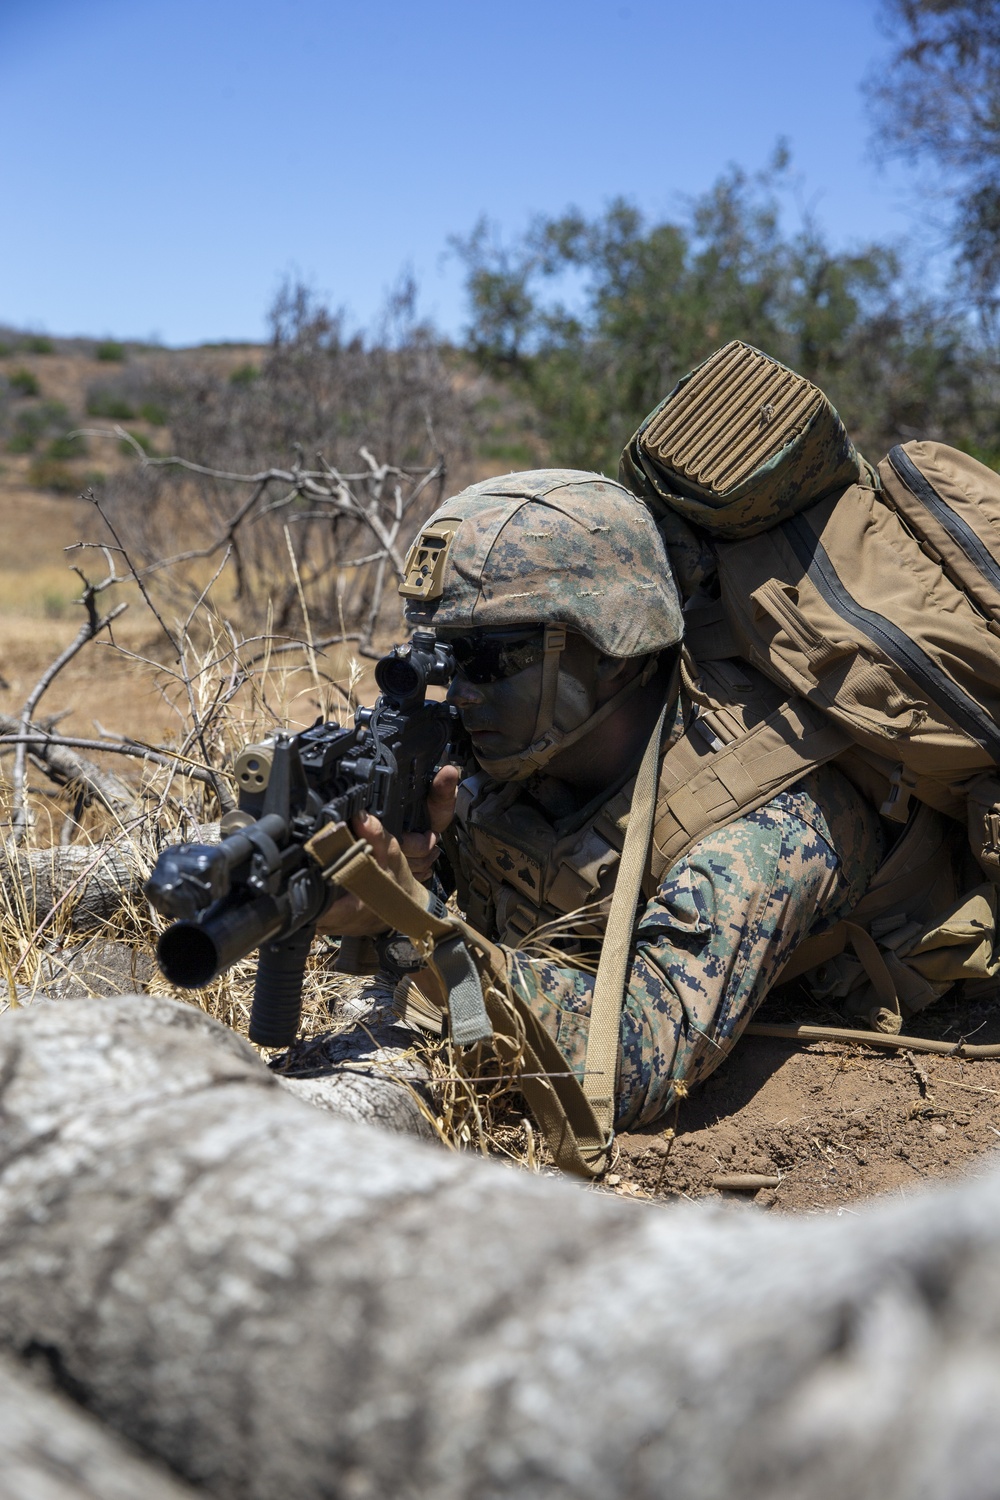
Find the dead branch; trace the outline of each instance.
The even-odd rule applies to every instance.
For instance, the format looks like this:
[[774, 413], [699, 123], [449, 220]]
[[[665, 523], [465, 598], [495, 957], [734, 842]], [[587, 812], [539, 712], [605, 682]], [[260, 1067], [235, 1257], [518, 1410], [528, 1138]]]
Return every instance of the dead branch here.
[[[143, 472], [176, 470], [216, 484], [249, 486], [249, 495], [222, 520], [205, 544], [135, 565], [130, 558], [120, 534], [102, 507], [97, 506], [137, 582], [175, 650], [179, 645], [150, 599], [144, 580], [185, 563], [213, 558], [223, 551], [232, 556], [238, 585], [237, 598], [246, 597], [250, 583], [249, 561], [242, 552], [244, 530], [303, 501], [309, 508], [282, 517], [283, 525], [293, 521], [309, 530], [318, 523], [332, 553], [318, 570], [310, 563], [313, 585], [332, 570], [349, 567], [367, 579], [367, 570], [374, 570], [364, 594], [363, 652], [368, 652], [389, 577], [402, 578], [404, 561], [400, 540], [404, 520], [432, 484], [444, 485], [445, 467], [443, 455], [430, 467], [406, 469], [377, 461], [365, 446], [359, 450], [367, 468], [359, 473], [345, 473], [335, 468], [318, 452], [315, 469], [306, 467], [299, 448], [292, 468], [275, 467], [248, 473], [197, 463], [179, 456], [151, 457], [123, 428], [81, 430], [81, 435], [114, 439], [131, 447]], [[346, 562], [334, 540], [338, 523], [349, 523], [354, 543]], [[301, 587], [292, 591], [277, 609], [279, 624], [301, 596]], [[373, 539], [376, 547], [364, 551], [357, 546], [359, 529]], [[266, 547], [257, 564], [265, 569], [273, 560]]]
[[130, 574], [137, 584], [147, 606], [160, 626], [169, 643], [179, 659], [181, 653], [177, 642], [156, 607], [139, 574], [133, 566], [117, 532], [102, 508], [92, 488], [87, 488], [81, 497], [94, 505], [104, 524], [114, 538], [117, 550], [128, 568]]
[[[123, 601], [102, 618], [98, 616], [97, 603], [99, 597], [109, 586], [121, 582], [109, 558], [110, 572], [100, 583], [90, 583], [79, 569], [75, 569], [85, 588], [80, 601], [86, 612], [86, 619], [75, 639], [49, 666], [30, 692], [22, 708], [18, 721], [20, 735], [27, 735], [37, 705], [60, 671], [92, 640], [111, 624], [128, 606]], [[22, 843], [30, 823], [25, 774], [26, 770], [28, 740], [17, 742], [12, 781], [12, 836], [15, 843]]]
[[135, 567], [118, 534], [92, 490], [87, 490], [84, 497], [90, 499], [114, 538], [117, 549], [139, 589], [144, 600], [174, 651], [176, 660], [181, 664], [183, 680], [187, 695], [192, 727], [189, 743], [197, 740], [202, 750], [205, 768], [223, 812], [230, 810], [235, 806], [235, 801], [225, 781], [212, 768], [206, 738], [207, 723], [202, 720], [195, 699], [192, 674], [187, 663], [187, 647], [191, 621], [221, 571], [199, 595], [178, 637], [170, 630], [156, 606], [139, 571]]
[[[342, 515], [358, 521], [369, 529], [379, 544], [378, 556], [385, 555], [392, 563], [398, 578], [403, 578], [403, 558], [396, 546], [401, 515], [386, 525], [378, 511], [383, 486], [390, 476], [405, 482], [419, 480], [406, 505], [406, 511], [430, 483], [444, 475], [444, 458], [429, 468], [405, 470], [388, 465], [378, 465], [364, 447], [359, 451], [369, 464], [367, 473], [341, 474], [317, 455], [322, 467], [312, 471], [296, 465], [290, 469], [274, 467], [251, 474], [212, 468], [175, 455], [151, 457], [124, 428], [117, 426], [112, 429], [80, 428], [78, 435], [124, 441], [132, 447], [142, 469], [176, 468], [221, 482], [251, 485], [252, 493], [226, 521], [222, 531], [205, 546], [150, 563], [142, 569], [143, 577], [185, 561], [210, 558], [232, 542], [240, 525], [251, 515], [271, 484], [287, 485], [291, 492], [284, 503], [297, 496], [325, 503], [327, 516]], [[373, 479], [377, 493], [367, 506], [355, 493], [352, 486]]]
[[[183, 754], [176, 754], [149, 746], [131, 739], [91, 739], [79, 737], [53, 735], [40, 728], [29, 726], [26, 731], [0, 733], [0, 747], [20, 745], [38, 747], [40, 756], [47, 747], [84, 749], [128, 756], [168, 768], [185, 777], [215, 789], [219, 773], [204, 767]], [[228, 793], [229, 802], [232, 806], [232, 794]]]
[[[28, 725], [27, 737], [22, 732], [21, 723], [16, 717], [0, 713], [0, 746], [26, 743], [29, 759], [59, 787], [79, 788], [87, 801], [96, 800], [117, 816], [128, 817], [137, 811], [137, 793], [133, 786], [73, 750], [84, 746], [72, 746], [65, 736], [54, 736], [47, 720], [45, 726]], [[95, 748], [101, 742], [93, 741], [90, 745]]]

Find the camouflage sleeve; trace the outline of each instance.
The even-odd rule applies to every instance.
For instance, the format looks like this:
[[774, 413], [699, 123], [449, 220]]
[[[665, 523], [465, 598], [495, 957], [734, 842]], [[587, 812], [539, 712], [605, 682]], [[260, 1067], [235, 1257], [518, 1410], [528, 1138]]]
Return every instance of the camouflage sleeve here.
[[[705, 1078], [726, 1056], [801, 939], [832, 924], [859, 901], [884, 851], [877, 813], [835, 768], [824, 766], [756, 812], [703, 839], [669, 871], [641, 916], [622, 1021], [622, 1062], [618, 1107], [618, 1128], [653, 1123], [672, 1105], [678, 1080], [690, 1086]], [[520, 953], [515, 966], [517, 987], [555, 1038], [571, 1066], [582, 1079], [594, 974]]]

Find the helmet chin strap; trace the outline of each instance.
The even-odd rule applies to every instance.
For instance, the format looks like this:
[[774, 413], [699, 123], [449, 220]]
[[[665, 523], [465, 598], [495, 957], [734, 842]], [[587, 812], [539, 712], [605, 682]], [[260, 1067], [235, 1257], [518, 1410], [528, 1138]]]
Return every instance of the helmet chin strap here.
[[492, 760], [477, 754], [479, 763], [489, 776], [499, 781], [521, 781], [541, 770], [560, 752], [571, 747], [603, 722], [652, 678], [658, 665], [658, 656], [651, 656], [642, 671], [634, 677], [617, 693], [573, 730], [561, 731], [554, 724], [561, 658], [566, 642], [566, 628], [560, 625], [547, 625], [544, 634], [544, 651], [538, 710], [531, 741], [524, 751]]

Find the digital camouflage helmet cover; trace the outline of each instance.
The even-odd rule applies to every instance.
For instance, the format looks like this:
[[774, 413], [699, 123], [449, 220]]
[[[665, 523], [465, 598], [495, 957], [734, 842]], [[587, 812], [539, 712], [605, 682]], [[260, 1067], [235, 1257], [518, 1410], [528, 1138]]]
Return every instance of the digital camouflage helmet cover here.
[[[448, 632], [497, 629], [534, 624], [545, 629], [544, 654], [538, 713], [532, 741], [521, 754], [496, 762], [481, 761], [487, 771], [501, 779], [523, 779], [594, 728], [652, 675], [657, 654], [678, 644], [683, 631], [679, 596], [655, 521], [644, 503], [615, 481], [584, 471], [554, 469], [529, 471], [481, 481], [446, 501], [423, 527], [407, 557], [401, 590], [408, 625]], [[567, 733], [553, 723], [560, 659], [568, 629], [580, 633], [603, 654], [618, 658], [651, 657], [650, 667], [586, 720]]]

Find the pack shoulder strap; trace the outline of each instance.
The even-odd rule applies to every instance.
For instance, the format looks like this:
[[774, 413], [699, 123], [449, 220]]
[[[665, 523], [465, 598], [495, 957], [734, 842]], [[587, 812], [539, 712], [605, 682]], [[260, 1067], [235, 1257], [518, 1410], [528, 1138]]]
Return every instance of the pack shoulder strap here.
[[658, 879], [707, 835], [758, 809], [810, 771], [836, 757], [852, 744], [848, 734], [797, 696], [779, 704], [764, 719], [735, 740], [710, 751], [704, 742], [698, 742], [696, 725], [668, 750], [661, 767], [657, 813], [653, 833], [653, 876]]

